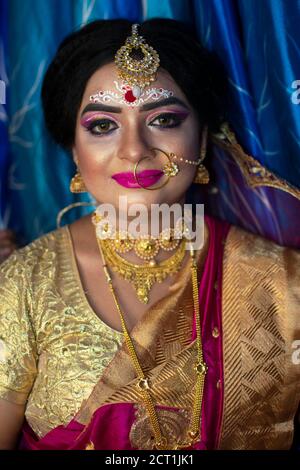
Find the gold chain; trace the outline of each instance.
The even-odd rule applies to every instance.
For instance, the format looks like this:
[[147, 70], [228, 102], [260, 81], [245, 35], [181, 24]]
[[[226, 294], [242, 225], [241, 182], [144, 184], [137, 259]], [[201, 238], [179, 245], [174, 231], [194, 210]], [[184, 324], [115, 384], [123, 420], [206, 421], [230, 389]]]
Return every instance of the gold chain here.
[[120, 307], [113, 288], [112, 281], [105, 259], [102, 248], [100, 239], [96, 236], [101, 256], [105, 275], [114, 299], [119, 315], [127, 347], [135, 369], [138, 379], [137, 386], [141, 394], [148, 413], [151, 424], [154, 434], [154, 448], [160, 450], [169, 450], [190, 448], [201, 439], [201, 414], [204, 384], [206, 374], [208, 369], [206, 364], [203, 359], [200, 318], [198, 290], [197, 269], [197, 264], [192, 246], [190, 249], [193, 295], [193, 299], [196, 318], [196, 325], [197, 337], [196, 341], [197, 347], [197, 360], [195, 367], [197, 376], [195, 388], [193, 411], [190, 425], [190, 429], [187, 433], [185, 442], [177, 442], [175, 446], [168, 445], [167, 439], [162, 434], [155, 406], [150, 392], [151, 388], [151, 384], [148, 377], [144, 373], [136, 353], [133, 343], [126, 326], [123, 314]]

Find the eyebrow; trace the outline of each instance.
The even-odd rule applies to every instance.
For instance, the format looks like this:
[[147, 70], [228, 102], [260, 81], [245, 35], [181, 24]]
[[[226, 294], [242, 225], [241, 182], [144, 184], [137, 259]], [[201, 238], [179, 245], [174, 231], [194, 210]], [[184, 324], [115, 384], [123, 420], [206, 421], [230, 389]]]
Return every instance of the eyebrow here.
[[[145, 104], [140, 108], [140, 112], [144, 111], [148, 111], [154, 109], [164, 106], [170, 105], [177, 104], [189, 110], [188, 106], [184, 102], [178, 98], [174, 97], [170, 97], [158, 101]], [[93, 111], [100, 111], [116, 113], [122, 113], [122, 108], [118, 107], [111, 106], [100, 103], [91, 103], [86, 106], [81, 113], [81, 118], [86, 112]]]

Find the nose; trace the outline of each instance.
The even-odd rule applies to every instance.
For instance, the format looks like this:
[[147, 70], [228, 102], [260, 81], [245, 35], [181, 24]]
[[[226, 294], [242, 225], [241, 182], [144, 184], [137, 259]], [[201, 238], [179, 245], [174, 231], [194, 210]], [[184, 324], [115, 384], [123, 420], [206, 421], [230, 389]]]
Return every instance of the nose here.
[[126, 160], [134, 165], [136, 163], [144, 156], [153, 156], [153, 152], [151, 152], [151, 145], [138, 127], [139, 126], [133, 126], [129, 129], [123, 133], [118, 151], [118, 156], [123, 162]]

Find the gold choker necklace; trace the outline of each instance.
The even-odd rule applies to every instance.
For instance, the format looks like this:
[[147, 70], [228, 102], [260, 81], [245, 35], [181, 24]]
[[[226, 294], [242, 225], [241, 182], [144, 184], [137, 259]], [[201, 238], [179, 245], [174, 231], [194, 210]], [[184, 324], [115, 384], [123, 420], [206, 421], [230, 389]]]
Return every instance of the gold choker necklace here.
[[153, 264], [142, 265], [131, 263], [123, 258], [114, 250], [114, 246], [111, 240], [103, 240], [97, 237], [97, 241], [105, 256], [106, 262], [110, 265], [112, 269], [133, 285], [137, 293], [138, 299], [143, 303], [147, 304], [149, 301], [149, 292], [151, 288], [156, 282], [161, 283], [166, 277], [179, 271], [182, 265], [186, 250], [186, 240], [182, 238], [178, 249], [171, 257], [159, 263], [154, 262]]
[[135, 238], [127, 232], [116, 232], [116, 236], [112, 239], [107, 239], [111, 246], [111, 248], [120, 253], [126, 253], [134, 249], [135, 254], [141, 259], [149, 262], [149, 266], [155, 266], [155, 258], [160, 250], [168, 251], [172, 251], [177, 248], [180, 242], [180, 238], [177, 237], [174, 229], [166, 229], [160, 233], [158, 239], [150, 235], [141, 235], [139, 238]]
[[183, 219], [178, 219], [174, 228], [166, 228], [160, 232], [157, 237], [147, 234], [134, 235], [127, 231], [121, 230], [117, 230], [109, 220], [95, 211], [92, 217], [92, 223], [95, 225], [98, 238], [106, 240], [110, 245], [111, 249], [120, 253], [126, 253], [134, 249], [135, 254], [141, 259], [149, 262], [149, 266], [155, 266], [155, 258], [160, 250], [169, 251], [175, 250], [178, 246], [181, 239], [189, 237], [190, 231], [186, 223]]
[[[166, 277], [179, 271], [182, 265], [185, 254], [186, 240], [190, 233], [190, 230], [184, 219], [178, 219], [174, 228], [166, 228], [156, 237], [147, 234], [136, 237], [125, 231], [119, 231], [112, 225], [108, 219], [99, 214], [96, 209], [92, 217], [92, 222], [96, 229], [96, 235], [98, 243], [100, 243], [108, 264], [112, 267], [112, 269], [133, 285], [137, 293], [138, 299], [143, 303], [147, 304], [149, 301], [149, 291], [156, 282], [162, 282]], [[132, 250], [134, 250], [136, 256], [146, 262], [143, 264], [135, 264], [124, 259], [119, 253], [126, 253]], [[169, 258], [159, 263], [155, 259], [160, 250], [169, 251], [173, 251], [178, 248], [176, 252]]]
[[154, 435], [154, 444], [152, 448], [160, 450], [169, 450], [188, 449], [201, 440], [201, 416], [202, 404], [205, 376], [208, 369], [203, 357], [199, 306], [197, 270], [197, 264], [193, 249], [190, 248], [193, 295], [194, 309], [196, 321], [196, 328], [197, 336], [196, 340], [197, 348], [197, 359], [194, 368], [197, 375], [195, 387], [195, 394], [190, 429], [187, 433], [183, 442], [177, 442], [175, 446], [168, 443], [167, 437], [162, 434], [157, 414], [151, 393], [151, 383], [148, 377], [144, 373], [125, 323], [124, 317], [115, 294], [111, 278], [102, 248], [102, 241], [97, 238], [97, 240], [101, 256], [106, 279], [114, 299], [116, 307], [118, 311], [127, 348], [138, 378], [137, 386], [140, 392], [149, 416]]

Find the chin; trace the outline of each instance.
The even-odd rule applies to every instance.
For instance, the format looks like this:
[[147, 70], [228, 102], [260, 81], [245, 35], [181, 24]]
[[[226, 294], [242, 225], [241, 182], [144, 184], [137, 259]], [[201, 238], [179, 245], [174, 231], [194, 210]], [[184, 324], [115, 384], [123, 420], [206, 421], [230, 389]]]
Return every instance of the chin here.
[[166, 199], [165, 195], [161, 194], [157, 191], [149, 191], [143, 190], [141, 191], [139, 190], [131, 194], [126, 194], [127, 200], [128, 205], [137, 204], [141, 204], [145, 206], [150, 209], [152, 204], [162, 204], [168, 202], [167, 197]]

